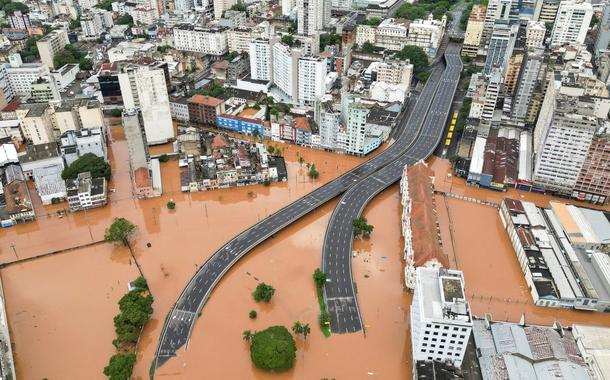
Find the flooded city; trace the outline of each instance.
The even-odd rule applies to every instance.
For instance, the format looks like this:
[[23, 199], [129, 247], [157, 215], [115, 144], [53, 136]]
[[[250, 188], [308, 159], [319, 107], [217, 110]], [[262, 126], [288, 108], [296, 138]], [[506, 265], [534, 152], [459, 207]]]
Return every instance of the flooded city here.
[[[360, 158], [287, 145], [283, 146], [289, 175], [287, 182], [193, 193], [180, 192], [179, 169], [175, 160], [162, 164], [164, 196], [148, 200], [134, 200], [131, 193], [126, 144], [120, 127], [112, 127], [110, 159], [114, 166], [109, 206], [63, 216], [57, 213], [67, 205], [35, 206], [39, 220], [0, 230], [0, 260], [10, 264], [1, 271], [18, 375], [25, 379], [104, 378], [102, 371], [113, 351], [113, 318], [118, 312], [117, 300], [127, 291], [127, 283], [139, 276], [138, 264], [147, 279], [154, 298], [154, 312], [140, 337], [134, 379], [147, 379], [163, 322], [173, 303], [196, 270], [221, 245], [242, 230], [365, 160]], [[375, 228], [369, 239], [359, 239], [354, 243], [353, 272], [366, 333], [324, 336], [317, 326], [318, 307], [312, 273], [321, 263], [321, 250], [326, 226], [336, 201], [329, 203], [288, 227], [252, 251], [228, 272], [211, 296], [196, 323], [188, 345], [154, 373], [157, 378], [198, 378], [203, 371], [211, 378], [300, 379], [323, 378], [362, 378], [375, 375], [381, 378], [407, 378], [411, 373], [409, 322], [411, 294], [405, 290], [398, 185], [393, 185], [374, 199], [363, 214]], [[496, 320], [518, 321], [523, 312], [528, 323], [551, 323], [558, 318], [565, 326], [575, 322], [610, 326], [605, 314], [534, 307], [522, 274], [496, 208], [443, 196], [442, 191], [497, 203], [505, 196], [527, 199], [543, 205], [551, 198], [537, 194], [493, 192], [466, 186], [462, 179], [447, 176], [449, 162], [433, 158], [430, 163], [436, 174], [436, 202], [445, 252], [455, 268], [464, 271], [467, 297], [476, 316], [491, 313]], [[298, 351], [295, 366], [287, 373], [271, 374], [255, 369], [250, 360], [247, 342], [242, 341], [242, 330], [260, 330], [273, 325], [291, 326], [296, 321], [310, 324], [312, 332], [306, 339], [296, 338]], [[139, 227], [131, 251], [102, 242], [104, 233], [114, 217], [125, 217]], [[277, 292], [270, 304], [256, 304], [250, 294], [260, 281], [274, 286]], [[298, 156], [320, 168], [320, 178], [312, 182]], [[155, 154], [171, 151], [170, 146], [155, 147]], [[170, 198], [177, 204], [174, 211], [165, 207]], [[247, 316], [251, 309], [259, 314], [254, 321]], [[71, 357], [72, 366], [56, 357]], [[55, 252], [47, 257], [33, 258]]]

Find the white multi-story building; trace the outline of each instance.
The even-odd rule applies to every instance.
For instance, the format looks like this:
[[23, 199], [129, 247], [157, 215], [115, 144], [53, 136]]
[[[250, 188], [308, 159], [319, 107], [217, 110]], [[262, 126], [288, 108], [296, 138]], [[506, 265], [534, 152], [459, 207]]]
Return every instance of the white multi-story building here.
[[[536, 132], [540, 139], [536, 141], [539, 145], [534, 147], [536, 152], [533, 176], [534, 184], [547, 190], [570, 196], [575, 186], [594, 136], [599, 124], [590, 103], [583, 98], [560, 94], [556, 97], [549, 115], [545, 117], [540, 117], [536, 126]], [[548, 108], [543, 105], [544, 110]]]
[[473, 326], [471, 314], [464, 287], [463, 272], [456, 270], [438, 268], [418, 267], [416, 273], [416, 285], [411, 307], [411, 331], [413, 362], [420, 361], [438, 361], [449, 362], [458, 368], [461, 366]]
[[55, 68], [54, 66], [53, 59], [56, 54], [65, 48], [65, 46], [69, 44], [69, 41], [67, 31], [63, 29], [57, 29], [52, 31], [48, 34], [36, 42], [39, 53], [42, 63], [51, 68]]
[[273, 78], [273, 72], [272, 51], [273, 39], [272, 41], [264, 39], [258, 39], [251, 42], [249, 48], [250, 70], [252, 79], [256, 80], [271, 81]]
[[133, 21], [135, 25], [151, 25], [155, 23], [156, 17], [155, 15], [157, 11], [153, 8], [146, 6], [140, 6], [132, 9], [130, 13], [132, 15]]
[[317, 101], [315, 113], [317, 123], [319, 127], [320, 146], [325, 149], [333, 150], [337, 149], [337, 136], [341, 128], [341, 113], [333, 108], [332, 102], [327, 102]]
[[444, 15], [441, 20], [442, 21], [434, 20], [432, 14], [430, 14], [427, 20], [415, 20], [410, 23], [407, 39], [407, 45], [416, 46], [421, 47], [429, 57], [434, 57], [442, 41], [445, 29], [447, 19]]
[[174, 132], [170, 108], [164, 69], [153, 66], [135, 65], [128, 65], [121, 68], [122, 72], [118, 76], [124, 105], [126, 109], [140, 109], [148, 143], [152, 145], [166, 142], [174, 138]]
[[86, 172], [82, 173], [79, 173], [77, 178], [73, 180], [67, 180], [66, 183], [67, 199], [71, 211], [77, 211], [104, 206], [107, 202], [106, 179], [102, 177], [100, 178], [92, 178], [90, 172]]
[[299, 102], [310, 105], [314, 104], [317, 98], [321, 96], [325, 93], [325, 82], [327, 66], [325, 60], [320, 57], [301, 57], [298, 62], [298, 98]]
[[289, 16], [292, 12], [296, 6], [296, 0], [283, 0], [281, 1], [282, 11], [282, 15], [285, 16]]
[[96, 14], [88, 12], [81, 16], [80, 20], [82, 33], [83, 38], [88, 39], [98, 39], [103, 31], [102, 21], [100, 17]]
[[298, 61], [302, 54], [302, 49], [291, 48], [283, 43], [275, 43], [273, 46], [272, 61], [273, 59], [273, 67], [272, 71], [273, 75], [273, 81], [276, 86], [294, 102], [298, 99]]
[[68, 130], [60, 136], [60, 149], [67, 165], [70, 165], [79, 158], [88, 153], [93, 154], [105, 160], [107, 159], [107, 150], [105, 136], [103, 130], [99, 128], [92, 129]]
[[330, 0], [297, 0], [297, 26], [298, 34], [303, 35], [313, 35], [318, 31], [323, 30], [325, 25], [330, 21]]
[[583, 44], [585, 40], [586, 36], [593, 13], [593, 9], [591, 3], [584, 0], [565, 0], [560, 3], [551, 34], [551, 46], [558, 46], [567, 43], [572, 43]]
[[346, 127], [347, 140], [345, 149], [347, 153], [362, 156], [367, 154], [377, 147], [368, 135], [367, 118], [369, 111], [360, 101], [360, 99], [345, 94], [342, 100], [343, 104], [342, 105]]
[[20, 156], [19, 160], [25, 177], [35, 182], [36, 189], [44, 205], [53, 203], [53, 199], [60, 199], [66, 197], [66, 192], [65, 183], [61, 176], [64, 166], [64, 162], [58, 150], [57, 144], [53, 142], [46, 143], [28, 146], [26, 154]]
[[34, 63], [23, 64], [19, 54], [14, 54], [9, 56], [9, 64], [4, 66], [10, 88], [9, 94], [26, 96], [31, 94], [31, 85], [39, 79], [48, 77], [50, 73], [48, 66], [46, 64]]
[[540, 22], [533, 21], [529, 21], [526, 28], [526, 46], [529, 48], [538, 48], [543, 47], [546, 30], [544, 23]]
[[34, 145], [50, 143], [55, 141], [55, 137], [53, 129], [52, 116], [53, 108], [47, 103], [34, 103], [32, 104], [22, 104], [16, 111], [17, 117], [21, 124], [21, 130], [24, 137]]
[[227, 31], [227, 38], [228, 50], [231, 52], [238, 52], [240, 53], [249, 51], [250, 45], [253, 39], [252, 33], [252, 29], [242, 28], [236, 28]]
[[488, 76], [495, 68], [501, 68], [504, 74], [507, 67], [507, 63], [512, 54], [516, 42], [519, 29], [519, 25], [509, 23], [508, 21], [500, 20], [494, 23], [492, 33], [490, 38], [488, 51], [483, 72]]
[[203, 28], [185, 24], [174, 27], [174, 42], [176, 49], [181, 50], [213, 55], [222, 55], [228, 52], [227, 33], [227, 28]]

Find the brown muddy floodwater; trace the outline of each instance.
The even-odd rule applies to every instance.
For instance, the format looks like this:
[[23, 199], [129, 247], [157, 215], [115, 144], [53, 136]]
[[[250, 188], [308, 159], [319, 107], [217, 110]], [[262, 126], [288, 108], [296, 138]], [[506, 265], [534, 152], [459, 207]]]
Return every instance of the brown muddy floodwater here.
[[[42, 206], [35, 197], [38, 221], [0, 230], [0, 261], [9, 262], [103, 239], [104, 231], [114, 217], [126, 217], [139, 226], [134, 245], [135, 253], [155, 297], [155, 311], [143, 334], [134, 373], [136, 378], [146, 379], [161, 328], [161, 323], [196, 268], [227, 240], [262, 218], [363, 161], [358, 158], [285, 145], [289, 181], [265, 187], [261, 185], [191, 194], [180, 193], [176, 161], [163, 164], [164, 197], [142, 201], [134, 200], [131, 195], [126, 144], [120, 128], [113, 127], [110, 155], [114, 167], [109, 206], [59, 218], [55, 212], [67, 205]], [[379, 236], [385, 238], [376, 244], [375, 236], [361, 248], [365, 251], [383, 250], [378, 259], [363, 260], [372, 253], [364, 254], [354, 261], [355, 272], [361, 271], [360, 292], [383, 290], [378, 297], [362, 301], [370, 331], [365, 340], [363, 335], [339, 336], [323, 340], [316, 325], [317, 307], [311, 274], [319, 265], [322, 236], [333, 205], [315, 212], [252, 253], [252, 264], [247, 257], [220, 285], [212, 297], [195, 329], [188, 353], [196, 359], [186, 360], [187, 368], [208, 364], [212, 368], [219, 360], [203, 360], [209, 353], [206, 345], [222, 342], [223, 346], [239, 345], [236, 352], [225, 349], [224, 353], [239, 359], [240, 365], [232, 365], [231, 370], [244, 376], [265, 376], [251, 368], [246, 349], [241, 340], [241, 332], [252, 324], [293, 323], [295, 317], [311, 324], [313, 333], [307, 340], [307, 355], [299, 360], [292, 376], [306, 377], [304, 368], [319, 369], [321, 377], [324, 372], [361, 374], [365, 371], [408, 374], [406, 348], [406, 308], [409, 303], [402, 290], [400, 256], [399, 210], [397, 201], [390, 191], [378, 201], [389, 206], [382, 209], [382, 216], [392, 211], [396, 217], [394, 223], [378, 216]], [[112, 246], [102, 244], [91, 248], [77, 250], [12, 266], [3, 271], [8, 315], [17, 361], [17, 374], [24, 379], [104, 378], [102, 370], [113, 350], [112, 318], [119, 311], [116, 302], [125, 291], [124, 287], [110, 294], [109, 285], [137, 277], [136, 266], [126, 257], [118, 262]], [[247, 318], [247, 311], [255, 307], [249, 297], [255, 275], [267, 278], [274, 272], [271, 283], [278, 289], [278, 297], [254, 323]], [[313, 183], [306, 175], [306, 169], [297, 163], [297, 152], [318, 168], [321, 178]], [[46, 316], [46, 323], [32, 328], [24, 317], [24, 311]], [[356, 349], [362, 356], [361, 364], [352, 368], [350, 356]], [[344, 357], [342, 365], [330, 366], [326, 360], [332, 352], [336, 358]], [[174, 366], [182, 367], [182, 359], [176, 358], [161, 369], [160, 375]], [[392, 355], [380, 354], [389, 339], [393, 341]], [[71, 365], [54, 357], [83, 358]], [[166, 204], [172, 198], [177, 204], [176, 210], [168, 211]], [[253, 275], [244, 280], [242, 266], [248, 266]], [[245, 298], [223, 296], [224, 288]], [[201, 373], [190, 372], [189, 378], [200, 378]], [[390, 304], [393, 310], [383, 310], [381, 306]], [[393, 325], [401, 327], [398, 335], [394, 329]], [[18, 256], [13, 255], [13, 244]], [[44, 288], [47, 281], [53, 285]], [[63, 344], [76, 341], [80, 344]]]
[[[335, 204], [329, 204], [298, 222], [257, 248], [231, 270], [214, 293], [196, 324], [187, 351], [183, 350], [156, 372], [156, 378], [198, 378], [204, 374], [206, 378], [305, 379], [335, 378], [350, 379], [367, 378], [369, 372], [382, 379], [407, 378], [410, 371], [408, 341], [408, 310], [411, 298], [403, 289], [402, 281], [401, 246], [397, 187], [393, 187], [376, 198], [364, 214], [376, 228], [370, 240], [358, 241], [355, 247], [360, 253], [354, 260], [354, 276], [358, 286], [360, 305], [368, 333], [334, 335], [328, 339], [323, 336], [317, 325], [318, 308], [312, 276], [313, 271], [320, 265], [322, 244], [326, 225]], [[297, 357], [294, 369], [284, 374], [268, 374], [253, 368], [249, 356], [248, 345], [241, 340], [241, 333], [246, 329], [256, 330], [279, 324], [289, 327], [297, 320], [311, 325], [312, 333], [304, 343], [301, 337], [297, 339]], [[260, 280], [276, 287], [276, 293], [270, 304], [256, 304], [250, 295]], [[258, 312], [257, 320], [249, 320], [248, 313], [251, 309]]]

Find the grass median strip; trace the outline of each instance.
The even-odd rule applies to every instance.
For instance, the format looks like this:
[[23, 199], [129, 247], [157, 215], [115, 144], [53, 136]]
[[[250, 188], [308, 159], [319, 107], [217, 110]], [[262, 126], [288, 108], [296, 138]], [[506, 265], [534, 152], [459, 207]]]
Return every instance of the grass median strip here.
[[326, 309], [323, 295], [323, 291], [326, 281], [326, 274], [318, 268], [313, 272], [313, 278], [316, 285], [316, 289], [319, 307], [320, 308], [319, 321], [319, 325], [325, 337], [330, 337], [331, 334], [330, 329], [330, 316]]

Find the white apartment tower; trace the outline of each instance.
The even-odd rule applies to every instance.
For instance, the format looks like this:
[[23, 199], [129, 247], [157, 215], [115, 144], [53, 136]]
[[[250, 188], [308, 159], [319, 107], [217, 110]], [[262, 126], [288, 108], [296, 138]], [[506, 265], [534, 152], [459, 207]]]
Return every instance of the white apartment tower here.
[[179, 25], [173, 28], [174, 38], [174, 42], [176, 50], [188, 51], [213, 55], [222, 55], [228, 52], [227, 29], [219, 27], [213, 28], [204, 28], [185, 24]]
[[483, 39], [488, 40], [491, 35], [492, 31], [494, 27], [494, 23], [499, 20], [503, 20], [507, 21], [510, 19], [510, 15], [512, 4], [512, 0], [489, 0], [486, 11], [483, 34]]
[[298, 100], [298, 63], [302, 53], [302, 49], [292, 49], [287, 45], [278, 42], [273, 45], [272, 52], [272, 58], [273, 64], [272, 75], [274, 84], [286, 95], [289, 97], [291, 102]]
[[325, 82], [327, 66], [325, 60], [319, 57], [301, 57], [298, 62], [298, 101], [303, 104], [313, 105], [317, 98], [325, 94]]
[[369, 112], [360, 101], [360, 99], [346, 94], [343, 94], [342, 105], [346, 127], [347, 140], [346, 143], [346, 151], [351, 154], [358, 155], [363, 155], [368, 153], [365, 148], [367, 135], [367, 117]]
[[464, 42], [462, 50], [462, 55], [465, 56], [476, 57], [480, 48], [485, 22], [485, 17], [486, 9], [484, 5], [473, 5], [468, 21], [464, 37]]
[[128, 65], [122, 68], [122, 72], [118, 75], [120, 87], [125, 109], [140, 109], [144, 126], [149, 145], [164, 143], [174, 138], [174, 132], [170, 109], [164, 69], [152, 66], [136, 65]]
[[567, 43], [574, 43], [583, 44], [586, 36], [593, 13], [593, 9], [591, 3], [581, 0], [567, 0], [560, 3], [551, 34], [551, 46], [558, 46]]
[[298, 15], [297, 24], [298, 34], [303, 35], [313, 35], [318, 31], [323, 30], [325, 25], [327, 25], [330, 20], [331, 2], [330, 0], [297, 0], [297, 11]]
[[228, 10], [234, 5], [237, 4], [237, 0], [213, 0], [214, 10], [214, 18], [218, 20], [218, 19], [222, 18], [223, 13]]
[[540, 136], [539, 145], [534, 147], [536, 153], [533, 177], [534, 184], [548, 190], [567, 196], [571, 195], [588, 152], [592, 140], [599, 125], [590, 102], [581, 101], [581, 98], [560, 94], [556, 96], [550, 116], [539, 118], [536, 128]]
[[456, 270], [426, 267], [418, 267], [416, 274], [417, 278], [411, 308], [411, 331], [413, 362], [420, 361], [447, 361], [459, 368], [462, 363], [466, 349], [472, 330], [472, 319], [464, 288], [463, 272]]
[[257, 80], [271, 81], [273, 78], [272, 45], [272, 41], [261, 39], [251, 41], [249, 48], [249, 53], [251, 77], [252, 79]]

